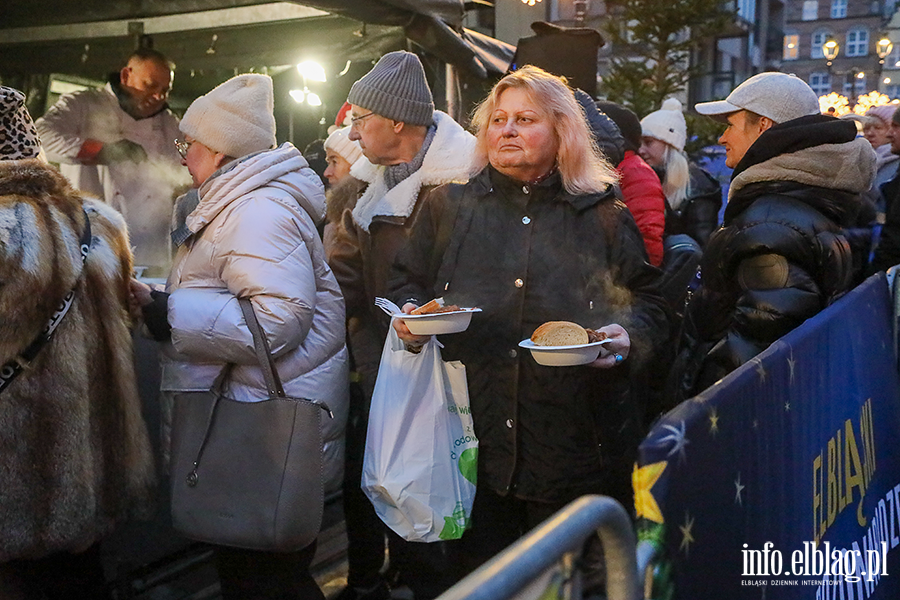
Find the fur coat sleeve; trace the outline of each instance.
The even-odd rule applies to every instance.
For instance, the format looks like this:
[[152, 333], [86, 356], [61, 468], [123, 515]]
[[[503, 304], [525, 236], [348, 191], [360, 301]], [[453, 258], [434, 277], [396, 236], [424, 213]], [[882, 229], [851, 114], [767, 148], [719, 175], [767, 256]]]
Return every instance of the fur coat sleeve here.
[[[154, 484], [154, 464], [136, 387], [127, 303], [127, 286], [131, 271], [131, 256], [124, 221], [115, 210], [100, 202], [82, 199], [58, 172], [38, 160], [0, 162], [0, 365], [18, 355], [39, 334], [66, 294], [75, 288], [74, 302], [53, 337], [27, 369], [3, 392], [0, 404], [0, 550], [0, 563], [16, 558], [34, 558], [55, 552], [83, 550], [109, 532], [116, 522], [147, 508]], [[92, 238], [86, 266], [82, 267], [79, 247], [86, 216], [90, 219]]]

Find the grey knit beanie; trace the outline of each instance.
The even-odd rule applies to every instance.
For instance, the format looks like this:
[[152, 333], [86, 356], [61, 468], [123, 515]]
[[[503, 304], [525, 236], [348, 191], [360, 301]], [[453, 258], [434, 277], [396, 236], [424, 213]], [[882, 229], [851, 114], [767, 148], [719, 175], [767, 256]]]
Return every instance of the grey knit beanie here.
[[377, 63], [372, 70], [353, 84], [347, 99], [350, 104], [364, 108], [386, 118], [414, 125], [429, 126], [433, 120], [434, 106], [432, 94], [426, 79], [424, 69], [419, 59], [415, 54], [404, 51], [396, 51], [384, 55]]

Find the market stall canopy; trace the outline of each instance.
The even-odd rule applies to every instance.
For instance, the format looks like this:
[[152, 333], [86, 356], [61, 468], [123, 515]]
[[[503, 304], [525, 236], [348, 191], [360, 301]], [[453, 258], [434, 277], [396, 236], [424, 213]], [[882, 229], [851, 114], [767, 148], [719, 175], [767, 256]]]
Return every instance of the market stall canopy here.
[[[462, 0], [307, 0], [276, 4], [251, 0], [43, 0], [39, 2], [3, 2], [0, 8], [0, 73], [71, 71], [96, 59], [108, 61], [107, 70], [115, 68], [136, 34], [150, 34], [182, 68], [211, 68], [229, 63], [240, 70], [251, 57], [256, 64], [271, 64], [288, 51], [294, 52], [298, 43], [318, 47], [335, 57], [360, 52], [371, 56], [396, 47], [396, 36], [405, 36], [436, 57], [480, 78], [504, 72], [514, 51], [512, 46], [462, 27], [465, 6]], [[279, 7], [288, 14], [292, 4], [294, 12], [286, 18], [266, 21], [249, 17], [233, 23], [190, 22], [190, 16], [228, 9], [243, 9], [245, 15], [260, 14], [263, 8]], [[230, 42], [239, 50], [233, 57], [222, 48]], [[156, 31], [144, 26], [151, 22], [164, 29]], [[210, 32], [227, 28], [229, 36]]]

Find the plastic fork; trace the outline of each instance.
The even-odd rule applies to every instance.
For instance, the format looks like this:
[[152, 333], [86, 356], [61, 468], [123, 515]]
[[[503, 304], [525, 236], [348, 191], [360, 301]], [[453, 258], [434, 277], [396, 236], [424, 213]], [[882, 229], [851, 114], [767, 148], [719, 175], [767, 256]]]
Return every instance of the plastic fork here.
[[380, 308], [387, 314], [392, 317], [398, 315], [402, 314], [402, 310], [393, 302], [386, 298], [380, 297], [376, 297], [374, 302], [376, 306]]

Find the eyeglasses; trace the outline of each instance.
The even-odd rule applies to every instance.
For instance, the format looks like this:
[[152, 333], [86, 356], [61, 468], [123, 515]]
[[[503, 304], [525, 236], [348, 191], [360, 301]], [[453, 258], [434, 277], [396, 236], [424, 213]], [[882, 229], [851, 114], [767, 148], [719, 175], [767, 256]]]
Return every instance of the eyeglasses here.
[[355, 117], [350, 118], [351, 123], [351, 127], [357, 126], [358, 128], [358, 123], [371, 116], [375, 114], [374, 112], [369, 112], [367, 114]]
[[186, 158], [186, 156], [190, 147], [194, 142], [189, 142], [182, 140], [175, 139], [174, 142], [175, 147], [179, 154], [182, 158]]

